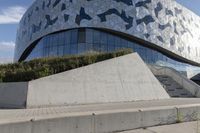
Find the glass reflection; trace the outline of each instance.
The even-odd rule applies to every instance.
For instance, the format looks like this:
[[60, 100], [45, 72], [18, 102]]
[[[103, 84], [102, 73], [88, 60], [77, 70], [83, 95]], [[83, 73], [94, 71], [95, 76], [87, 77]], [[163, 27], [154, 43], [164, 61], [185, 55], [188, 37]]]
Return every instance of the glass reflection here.
[[48, 35], [41, 39], [26, 59], [27, 62], [27, 60], [31, 60], [37, 58], [46, 57], [57, 56], [61, 56], [75, 54], [80, 54], [93, 51], [94, 52], [109, 52], [117, 50], [123, 48], [131, 48], [140, 55], [143, 60], [147, 63], [152, 64], [171, 67], [177, 70], [182, 72], [186, 72], [188, 70], [194, 69], [195, 71], [199, 70], [199, 67], [196, 67], [185, 63], [179, 62], [168, 57], [157, 51], [148, 48], [136, 43], [119, 36], [108, 33], [94, 29], [74, 29], [72, 30], [65, 31], [58, 33]]

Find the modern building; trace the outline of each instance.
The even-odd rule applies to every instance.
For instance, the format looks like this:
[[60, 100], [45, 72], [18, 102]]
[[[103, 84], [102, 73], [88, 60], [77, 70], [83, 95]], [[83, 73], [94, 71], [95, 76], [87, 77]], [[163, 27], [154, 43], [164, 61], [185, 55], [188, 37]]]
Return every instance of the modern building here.
[[14, 61], [18, 61], [31, 60], [37, 58], [41, 58], [53, 56], [59, 56], [84, 53], [97, 51], [98, 52], [108, 52], [123, 48], [131, 48], [139, 54], [146, 63], [172, 67], [179, 71], [187, 73], [189, 76], [200, 72], [199, 68], [200, 64], [200, 17], [184, 7], [180, 5], [174, 0], [36, 0], [21, 19], [17, 35]]
[[[117, 133], [133, 132], [146, 132], [159, 131], [180, 133], [187, 132], [191, 133], [198, 131], [200, 104], [200, 86], [190, 80], [180, 73], [178, 71], [191, 75], [200, 72], [200, 35], [200, 17], [180, 5], [173, 0], [36, 0], [24, 15], [20, 23], [17, 35], [14, 62], [26, 61], [38, 58], [79, 54], [91, 52], [109, 52], [124, 48], [131, 48], [138, 53], [129, 54], [67, 71], [29, 81], [21, 82], [0, 83], [0, 133], [66, 133], [67, 130], [71, 133]], [[16, 71], [16, 73], [19, 77], [27, 74]], [[192, 123], [183, 123], [184, 122], [197, 121], [197, 124]], [[10, 110], [10, 108], [17, 108], [18, 110]], [[6, 76], [13, 75], [8, 72]], [[36, 71], [36, 75], [42, 71]], [[175, 125], [178, 121], [181, 125]], [[152, 127], [162, 125], [162, 127]]]

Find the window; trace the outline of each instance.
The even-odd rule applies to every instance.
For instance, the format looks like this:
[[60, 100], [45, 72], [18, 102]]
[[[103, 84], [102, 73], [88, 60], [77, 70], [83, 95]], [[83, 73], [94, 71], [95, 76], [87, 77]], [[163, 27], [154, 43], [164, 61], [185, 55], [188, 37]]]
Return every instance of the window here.
[[85, 43], [86, 41], [86, 36], [85, 29], [79, 29], [78, 32], [78, 43]]
[[79, 43], [78, 46], [78, 53], [82, 53], [85, 52], [85, 43]]
[[56, 56], [57, 54], [57, 47], [50, 47], [49, 56]]
[[91, 43], [89, 44], [93, 43], [93, 33], [92, 29], [86, 29], [86, 43]]
[[44, 47], [49, 47], [50, 41], [50, 37], [49, 36], [45, 37], [46, 42], [45, 40], [44, 42]]
[[107, 51], [110, 52], [114, 51], [115, 50], [115, 46], [113, 45], [109, 45], [108, 43], [107, 47], [108, 45]]
[[65, 42], [64, 37], [64, 33], [62, 32], [63, 33], [59, 33], [58, 36], [58, 45], [63, 45]]
[[60, 56], [72, 54], [80, 54], [86, 52], [96, 51], [101, 52], [111, 52], [115, 50], [128, 47], [133, 49], [135, 51], [142, 57], [145, 62], [150, 63], [156, 64], [156, 63], [160, 64], [164, 63], [166, 64], [170, 64], [170, 67], [183, 70], [187, 67], [193, 67], [188, 64], [182, 63], [168, 57], [163, 54], [162, 53], [143, 46], [135, 42], [122, 37], [120, 35], [116, 35], [106, 32], [101, 31], [96, 29], [88, 29], [80, 28], [82, 29], [77, 29], [69, 30], [62, 32], [48, 35], [40, 40], [36, 46], [35, 44], [35, 46], [27, 57], [26, 60], [30, 60], [36, 58], [54, 56]]
[[77, 54], [77, 45], [71, 45], [70, 48], [70, 53], [73, 54]]
[[65, 45], [64, 48], [64, 54], [70, 54], [70, 45]]
[[48, 57], [49, 55], [49, 47], [45, 47], [47, 48], [44, 48], [43, 53], [44, 57]]
[[100, 52], [103, 51], [102, 46], [101, 48], [100, 44], [94, 44], [93, 46], [93, 50], [96, 51]]
[[121, 38], [117, 37], [115, 39], [115, 44], [116, 46], [120, 46], [121, 44]]
[[58, 49], [58, 54], [59, 56], [63, 56], [64, 46], [59, 46]]
[[123, 47], [127, 47], [128, 45], [128, 41], [124, 39], [122, 39], [121, 42], [121, 46]]
[[109, 45], [115, 45], [115, 37], [113, 35], [109, 34], [108, 37], [108, 41], [109, 39], [108, 44]]
[[87, 49], [85, 50], [89, 52], [93, 51], [93, 46], [94, 45], [90, 44], [87, 43], [85, 49]]
[[134, 45], [132, 42], [128, 41], [128, 48], [133, 48], [133, 44]]
[[66, 31], [64, 35], [65, 41], [65, 45], [69, 45], [70, 43], [71, 36], [71, 32], [70, 31]]
[[72, 44], [76, 44], [77, 42], [77, 30], [72, 30], [71, 33], [71, 38], [70, 43]]
[[101, 32], [100, 36], [101, 34], [101, 41], [100, 39], [101, 44], [107, 44], [107, 34], [102, 32]]
[[53, 46], [57, 46], [58, 44], [58, 36], [56, 35], [52, 35], [52, 42]]
[[95, 30], [94, 29], [93, 36], [93, 43], [98, 44], [100, 43], [100, 32]]

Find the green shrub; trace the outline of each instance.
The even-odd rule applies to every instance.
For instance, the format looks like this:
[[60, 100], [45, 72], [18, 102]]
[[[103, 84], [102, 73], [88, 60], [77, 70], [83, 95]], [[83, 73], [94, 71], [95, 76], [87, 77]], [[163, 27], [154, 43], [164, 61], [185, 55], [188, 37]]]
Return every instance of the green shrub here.
[[132, 53], [132, 49], [123, 49], [118, 51], [110, 53], [89, 53], [82, 55], [67, 56], [59, 57], [44, 58], [32, 60], [33, 61], [14, 63], [12, 64], [0, 65], [0, 82], [15, 82], [28, 81], [36, 79], [54, 74], [62, 72], [73, 69], [91, 64], [116, 57]]

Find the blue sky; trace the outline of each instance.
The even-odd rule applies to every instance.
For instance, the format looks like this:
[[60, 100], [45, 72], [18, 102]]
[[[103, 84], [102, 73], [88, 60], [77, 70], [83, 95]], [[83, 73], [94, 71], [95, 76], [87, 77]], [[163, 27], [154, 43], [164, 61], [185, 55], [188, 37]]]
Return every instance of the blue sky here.
[[0, 9], [0, 63], [3, 63], [12, 61], [14, 53], [14, 48], [15, 42], [16, 32], [18, 25], [18, 23], [21, 17], [28, 7], [32, 4], [33, 0], [1, 0]]
[[[1, 0], [0, 9], [0, 63], [11, 62], [14, 54], [14, 47], [15, 43], [16, 31], [18, 24], [19, 21], [21, 17], [26, 10], [32, 3], [35, 0]], [[200, 15], [200, 0], [176, 0], [180, 3], [196, 13], [196, 14]]]
[[177, 2], [183, 5], [194, 12], [200, 16], [200, 7], [199, 9], [200, 5], [200, 0], [176, 0]]

